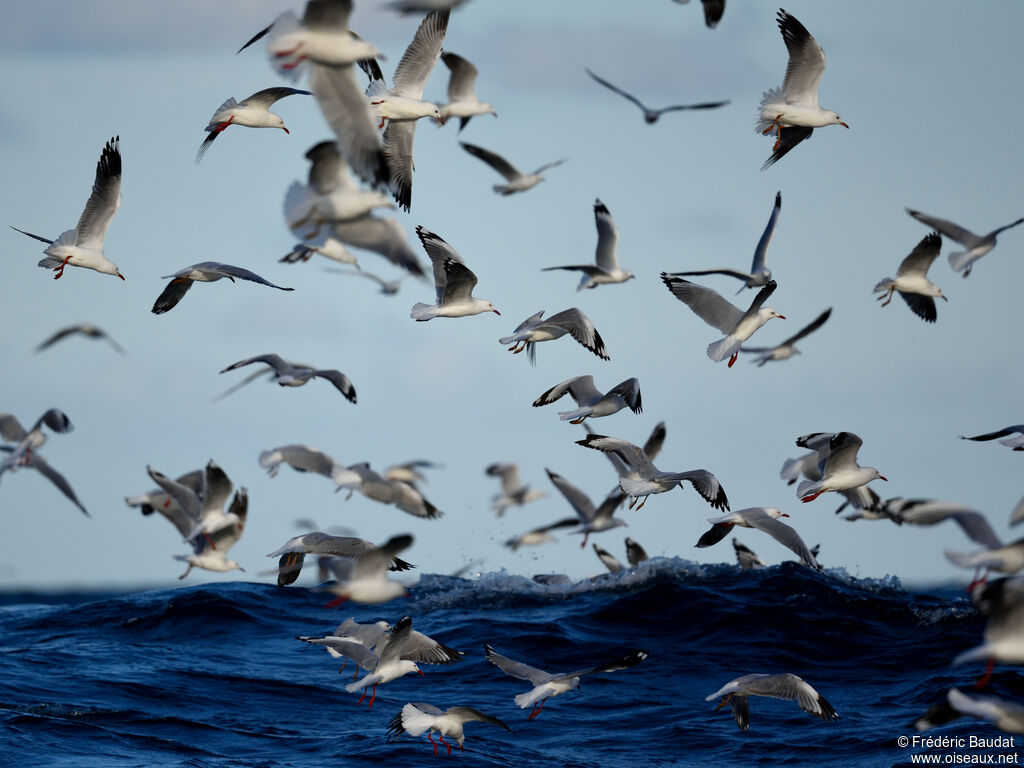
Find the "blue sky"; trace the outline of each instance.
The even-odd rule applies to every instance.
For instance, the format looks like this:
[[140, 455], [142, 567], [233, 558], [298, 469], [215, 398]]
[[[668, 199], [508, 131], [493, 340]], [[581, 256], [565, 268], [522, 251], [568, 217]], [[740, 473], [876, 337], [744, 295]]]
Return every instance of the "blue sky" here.
[[[62, 407], [77, 429], [49, 440], [43, 455], [69, 479], [94, 518], [87, 519], [30, 470], [5, 475], [0, 486], [0, 584], [149, 584], [171, 582], [181, 570], [170, 556], [186, 551], [169, 524], [125, 508], [123, 497], [151, 488], [145, 465], [176, 475], [215, 459], [251, 496], [249, 526], [232, 554], [251, 574], [271, 564], [263, 556], [295, 533], [291, 520], [304, 515], [379, 541], [402, 531], [417, 537], [408, 558], [426, 572], [448, 572], [476, 559], [486, 571], [596, 573], [602, 566], [574, 537], [513, 555], [500, 545], [507, 537], [570, 513], [543, 473], [546, 466], [598, 498], [615, 482], [606, 458], [574, 444], [583, 430], [558, 421], [559, 405], [531, 409], [537, 395], [570, 376], [592, 373], [600, 388], [638, 376], [645, 410], [595, 421], [594, 429], [640, 443], [660, 419], [670, 432], [658, 465], [665, 470], [710, 469], [723, 483], [733, 507], [779, 506], [809, 544], [822, 543], [821, 562], [867, 576], [895, 575], [914, 583], [961, 577], [941, 552], [972, 547], [956, 529], [900, 529], [883, 522], [850, 524], [834, 517], [832, 497], [803, 506], [777, 476], [798, 434], [852, 430], [865, 440], [860, 459], [890, 478], [874, 484], [880, 495], [941, 498], [973, 505], [1009, 540], [1006, 519], [1023, 492], [1019, 453], [955, 438], [1019, 422], [1022, 351], [1013, 310], [1024, 275], [1024, 230], [1009, 231], [966, 281], [947, 267], [948, 241], [929, 275], [949, 297], [932, 327], [897, 300], [881, 309], [870, 293], [928, 231], [902, 210], [909, 206], [983, 232], [1022, 216], [1019, 87], [1022, 5], [989, 5], [984, 26], [953, 2], [787, 4], [829, 55], [819, 99], [852, 126], [822, 128], [769, 171], [759, 171], [772, 143], [752, 131], [761, 92], [780, 83], [787, 59], [772, 5], [732, 3], [716, 31], [704, 28], [699, 5], [472, 1], [452, 15], [445, 46], [479, 66], [478, 92], [501, 116], [476, 118], [464, 132], [423, 123], [417, 131], [412, 213], [397, 215], [414, 243], [418, 223], [438, 233], [460, 252], [501, 314], [414, 324], [408, 308], [433, 296], [432, 286], [408, 281], [396, 298], [324, 272], [325, 260], [294, 266], [276, 262], [294, 244], [280, 214], [284, 191], [306, 173], [304, 151], [330, 134], [312, 98], [293, 96], [276, 106], [292, 133], [230, 128], [198, 167], [191, 162], [208, 119], [220, 102], [281, 83], [260, 46], [236, 56], [236, 48], [287, 6], [267, 2], [157, 5], [110, 2], [41, 2], [10, 7], [0, 39], [8, 96], [0, 105], [0, 145], [6, 182], [0, 189], [7, 224], [51, 237], [74, 225], [86, 199], [103, 142], [119, 133], [124, 163], [123, 201], [105, 243], [127, 282], [73, 268], [58, 282], [37, 266], [41, 245], [9, 230], [6, 236], [0, 407], [29, 424], [48, 407]], [[778, 190], [784, 206], [767, 261], [780, 285], [770, 303], [789, 319], [768, 323], [754, 341], [779, 342], [832, 305], [833, 318], [788, 362], [756, 368], [742, 358], [733, 369], [710, 362], [703, 350], [718, 336], [665, 290], [657, 273], [718, 266], [747, 267]], [[325, 480], [284, 470], [273, 480], [256, 464], [260, 450], [293, 442], [312, 444], [346, 463], [368, 460], [377, 468], [419, 457], [442, 462], [424, 492], [446, 517], [425, 522], [357, 496], [346, 503]], [[593, 539], [622, 558], [623, 533], [658, 554], [713, 562], [733, 559], [727, 541], [707, 551], [692, 548], [713, 511], [689, 487], [653, 498], [621, 528]], [[347, 372], [360, 394], [354, 407], [323, 382], [288, 390], [257, 383], [219, 403], [212, 398], [242, 376], [216, 373], [237, 359], [268, 352]], [[566, 340], [539, 345], [536, 369], [496, 344], [529, 314], [583, 308], [605, 339], [611, 363]], [[593, 258], [595, 197], [606, 203], [620, 228], [619, 259], [638, 279], [577, 295], [575, 275], [540, 269]], [[168, 273], [204, 259], [233, 263], [297, 290], [288, 294], [249, 284], [198, 285], [170, 314], [148, 312]], [[459, 139], [489, 147], [526, 169], [567, 156], [539, 188], [506, 199], [490, 192], [497, 175], [457, 147]], [[419, 22], [358, 2], [351, 25], [387, 53], [389, 76]], [[489, 506], [498, 484], [482, 470], [493, 461], [514, 461], [549, 498], [495, 520]], [[670, 115], [649, 127], [635, 108], [589, 80], [584, 66], [655, 104], [732, 99], [723, 110]], [[124, 358], [103, 345], [75, 339], [36, 355], [33, 347], [62, 325], [85, 321], [104, 326], [129, 352]], [[740, 532], [740, 538], [771, 563], [791, 553], [757, 532]], [[426, 95], [444, 101], [447, 70], [439, 62]], [[392, 276], [382, 259], [365, 253], [363, 267]], [[725, 277], [705, 281], [730, 298], [737, 285]], [[188, 582], [234, 577], [193, 572]]]

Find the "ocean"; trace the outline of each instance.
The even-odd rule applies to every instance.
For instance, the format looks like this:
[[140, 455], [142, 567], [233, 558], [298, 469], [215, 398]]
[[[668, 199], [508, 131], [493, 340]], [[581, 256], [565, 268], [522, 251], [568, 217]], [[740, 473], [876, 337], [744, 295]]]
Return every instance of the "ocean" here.
[[[940, 746], [900, 746], [900, 737], [914, 738], [912, 722], [954, 686], [968, 688], [982, 671], [977, 665], [950, 666], [952, 656], [979, 643], [984, 623], [961, 590], [906, 591], [895, 578], [861, 580], [836, 570], [819, 574], [792, 562], [754, 571], [659, 558], [627, 571], [570, 584], [540, 585], [526, 578], [498, 572], [470, 579], [422, 574], [405, 597], [386, 604], [324, 607], [329, 595], [306, 587], [229, 582], [132, 593], [4, 594], [1, 599], [0, 764], [16, 766], [303, 766], [326, 765], [419, 766], [443, 760], [466, 766], [904, 766], [931, 754], [942, 764], [1009, 758], [1016, 749], [959, 747], [958, 738], [1001, 736], [991, 724], [965, 718], [928, 732]], [[339, 662], [296, 636], [326, 634], [344, 619], [394, 622], [408, 614], [415, 628], [466, 654], [456, 665], [421, 665], [425, 675], [410, 674], [379, 687], [372, 710], [344, 689], [354, 665], [338, 674]], [[704, 700], [729, 680], [751, 672], [792, 672], [804, 678], [838, 710], [840, 720], [826, 723], [801, 711], [795, 702], [751, 697], [749, 733], [741, 732], [728, 709]], [[594, 667], [641, 648], [650, 656], [631, 669], [585, 676], [579, 689], [550, 699], [535, 721], [512, 700], [531, 686], [502, 672], [483, 657], [485, 642], [506, 656], [552, 672]], [[387, 740], [387, 723], [409, 702], [472, 706], [507, 723], [512, 733], [478, 721], [466, 724], [465, 751], [434, 754], [426, 735]], [[1017, 670], [997, 667], [990, 692], [1018, 700], [1024, 686]]]

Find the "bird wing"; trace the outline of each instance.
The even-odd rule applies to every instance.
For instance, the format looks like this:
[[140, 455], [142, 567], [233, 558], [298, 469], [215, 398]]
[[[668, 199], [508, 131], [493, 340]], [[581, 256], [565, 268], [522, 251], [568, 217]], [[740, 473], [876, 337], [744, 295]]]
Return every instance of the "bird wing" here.
[[24, 429], [18, 420], [13, 414], [5, 413], [0, 413], [0, 435], [5, 441], [10, 442], [20, 443], [28, 436], [28, 432]]
[[754, 275], [765, 269], [767, 251], [775, 231], [779, 214], [781, 210], [781, 192], [777, 192], [773, 209], [765, 229], [756, 247], [752, 263], [751, 271]]
[[392, 94], [418, 99], [422, 97], [426, 82], [441, 52], [451, 11], [432, 11], [424, 18], [396, 68], [393, 79]]
[[600, 672], [608, 672], [617, 671], [629, 668], [639, 663], [648, 657], [648, 652], [641, 649], [635, 649], [625, 656], [589, 669], [579, 670], [561, 676], [569, 678]]
[[701, 110], [717, 108], [730, 104], [731, 100], [723, 100], [725, 101], [706, 102], [684, 105], [671, 105], [655, 110], [659, 115], [667, 112], [687, 110]]
[[789, 700], [796, 700], [801, 709], [826, 721], [838, 719], [839, 715], [834, 709], [813, 687], [797, 676], [790, 673], [759, 676], [745, 684], [742, 689], [750, 694]]
[[38, 345], [35, 349], [36, 352], [46, 349], [66, 337], [75, 333], [81, 332], [81, 326], [76, 325], [63, 328], [57, 331]]
[[834, 435], [829, 442], [829, 451], [823, 475], [832, 473], [838, 470], [857, 467], [857, 454], [862, 444], [862, 440], [856, 434], [849, 432], [841, 432]]
[[587, 68], [584, 68], [588, 75], [597, 82], [615, 93], [625, 98], [634, 104], [646, 113], [648, 111], [647, 107], [634, 96], [600, 77]]
[[311, 95], [313, 94], [309, 91], [288, 87], [271, 87], [257, 92], [242, 100], [239, 105], [265, 109], [268, 108], [277, 101], [288, 96], [298, 94]]
[[416, 228], [416, 233], [432, 264], [438, 304], [442, 301], [448, 277], [444, 264], [449, 261], [464, 264], [463, 259], [455, 249], [439, 236], [419, 224]]
[[906, 207], [907, 213], [917, 220], [934, 229], [949, 238], [968, 248], [972, 248], [982, 243], [984, 239], [970, 231], [948, 220], [928, 215]]
[[665, 424], [662, 420], [655, 426], [648, 438], [643, 447], [643, 452], [648, 458], [652, 462], [659, 454], [663, 445], [667, 432]]
[[641, 448], [623, 439], [591, 433], [581, 440], [575, 442], [580, 445], [608, 453], [613, 453], [624, 462], [630, 471], [638, 473], [641, 477], [650, 478], [658, 471], [649, 458]]
[[506, 723], [495, 717], [486, 714], [472, 707], [460, 706], [457, 706], [446, 709], [444, 714], [448, 716], [463, 722], [476, 721], [487, 723], [504, 729], [511, 732], [511, 728]]
[[233, 517], [238, 518], [206, 534], [203, 538], [197, 539], [197, 546], [205, 538], [207, 542], [222, 554], [226, 553], [240, 538], [244, 530], [247, 518], [248, 504], [248, 494], [247, 489], [243, 487], [236, 492], [232, 500], [228, 513], [223, 517]]
[[69, 483], [59, 472], [52, 468], [46, 460], [37, 452], [31, 452], [25, 456], [29, 466], [35, 469], [52, 483], [87, 516], [90, 516], [87, 510], [77, 497]]
[[606, 360], [610, 359], [606, 351], [603, 340], [590, 319], [578, 308], [570, 308], [551, 316], [537, 326], [538, 328], [553, 327], [566, 331], [581, 345], [601, 358]]
[[640, 413], [642, 410], [642, 402], [638, 379], [634, 377], [620, 383], [611, 389], [606, 395], [617, 395], [623, 398], [631, 410], [635, 413]]
[[612, 216], [606, 206], [599, 199], [594, 202], [595, 221], [598, 233], [598, 240], [596, 250], [596, 265], [609, 273], [619, 268], [616, 252], [618, 233]]
[[[162, 473], [147, 466], [147, 471], [153, 481], [170, 496], [192, 522], [188, 532], [201, 518], [201, 504], [197, 492], [192, 488], [180, 482], [173, 480]], [[184, 531], [182, 535], [189, 535]]]
[[700, 469], [677, 473], [656, 473], [654, 479], [664, 481], [689, 482], [702, 498], [717, 509], [729, 510], [729, 504], [724, 490], [715, 475], [706, 470]]
[[478, 70], [471, 62], [456, 54], [449, 52], [443, 52], [440, 57], [451, 72], [447, 91], [449, 102], [475, 99], [474, 86], [478, 74]]
[[265, 354], [243, 360], [235, 363], [219, 372], [222, 373], [242, 367], [254, 363], [264, 363], [270, 366], [279, 374], [286, 372], [294, 368], [279, 356], [275, 354]]
[[386, 572], [398, 553], [411, 546], [413, 539], [412, 535], [404, 534], [393, 537], [379, 547], [368, 549], [356, 562], [353, 572], [363, 577], [378, 572], [382, 575]]
[[521, 662], [514, 661], [498, 653], [490, 645], [484, 644], [485, 654], [488, 660], [508, 675], [531, 682], [535, 686], [547, 681], [552, 677], [550, 673], [530, 666]]
[[783, 83], [783, 91], [787, 104], [796, 104], [818, 108], [818, 86], [826, 65], [824, 51], [809, 32], [795, 17], [780, 9], [778, 13], [778, 25], [789, 54], [789, 59]]
[[306, 637], [301, 637], [305, 642], [334, 650], [340, 655], [351, 659], [363, 669], [370, 672], [375, 671], [381, 661], [378, 655], [368, 646], [357, 640], [339, 636], [329, 635], [320, 638]]
[[810, 550], [798, 534], [792, 527], [769, 516], [762, 510], [756, 510], [743, 516], [751, 526], [768, 534], [795, 553], [805, 564], [820, 570], [820, 567]]
[[[265, 451], [260, 454], [260, 465], [266, 468], [275, 460], [285, 461], [296, 470], [301, 472], [310, 471], [327, 477], [331, 477], [338, 463], [330, 456], [316, 449], [306, 446], [293, 444], [279, 447], [269, 451]], [[272, 471], [276, 474], [276, 468]]]
[[568, 158], [564, 158], [556, 161], [550, 162], [543, 165], [536, 169], [533, 173], [535, 175], [540, 175], [544, 171], [554, 167], [556, 167], [566, 162]]
[[310, 73], [310, 86], [325, 119], [336, 136], [340, 150], [356, 175], [373, 186], [386, 183], [390, 175], [387, 162], [377, 136], [376, 125], [368, 103], [359, 85], [352, 65], [328, 66], [313, 62]]
[[778, 143], [772, 153], [762, 166], [761, 171], [765, 170], [783, 157], [800, 143], [811, 136], [814, 128], [802, 126], [781, 126]]
[[574, 377], [555, 385], [543, 393], [532, 403], [533, 407], [538, 407], [550, 404], [558, 400], [568, 392], [578, 404], [584, 392], [590, 403], [589, 397], [596, 395], [598, 400], [602, 395], [594, 385], [592, 375]]
[[314, 370], [313, 376], [317, 378], [321, 378], [328, 381], [351, 402], [355, 403], [357, 399], [356, 391], [350, 379], [343, 373], [335, 369]]
[[315, 145], [306, 152], [305, 157], [311, 161], [307, 179], [309, 186], [322, 195], [328, 195], [332, 192], [341, 189], [352, 189], [356, 187], [348, 170], [348, 166], [341, 154], [335, 141], [324, 141]]
[[585, 525], [591, 523], [596, 515], [596, 509], [591, 499], [581, 490], [550, 469], [546, 469], [549, 478], [577, 514], [580, 522]]
[[387, 161], [390, 172], [390, 189], [395, 200], [402, 209], [409, 212], [411, 204], [411, 190], [414, 165], [413, 158], [413, 146], [416, 126], [418, 121], [389, 121], [382, 138], [384, 155]]
[[101, 248], [108, 227], [120, 204], [122, 167], [119, 140], [119, 135], [106, 143], [97, 165], [94, 183], [91, 194], [77, 224], [75, 244], [80, 247]]
[[719, 269], [697, 270], [669, 273], [672, 277], [697, 276], [715, 274], [720, 274], [729, 276], [746, 281], [751, 279], [755, 276], [750, 273], [739, 270], [727, 268], [717, 268]]
[[1009, 426], [1000, 430], [971, 437], [961, 436], [961, 439], [965, 439], [975, 441], [987, 441], [1007, 436], [1016, 433], [1024, 434], [1024, 424]]
[[167, 285], [155, 301], [151, 311], [155, 314], [162, 314], [174, 308], [192, 287], [194, 281], [190, 279], [182, 277], [175, 277]]
[[[801, 329], [795, 334], [784, 341], [778, 346], [782, 347], [791, 345], [802, 339], [820, 328], [829, 319], [832, 309], [831, 307], [821, 313], [816, 319], [806, 326]], [[746, 351], [752, 351], [745, 348]]]
[[475, 145], [464, 142], [459, 143], [467, 152], [481, 160], [487, 164], [504, 177], [507, 181], [512, 182], [522, 177], [522, 173], [501, 156], [483, 148]]
[[937, 318], [937, 311], [934, 298], [930, 296], [925, 296], [917, 293], [898, 291], [901, 297], [915, 314], [927, 322], [935, 322]]
[[454, 302], [467, 301], [472, 298], [472, 292], [478, 281], [476, 275], [463, 263], [450, 260], [445, 261], [443, 267], [446, 274], [446, 280], [443, 298], [441, 303], [445, 304]]
[[745, 313], [712, 289], [665, 273], [661, 273], [662, 280], [674, 296], [688, 306], [694, 313], [708, 324], [726, 334], [730, 333], [743, 318]]
[[941, 248], [941, 237], [938, 232], [932, 232], [927, 235], [919, 242], [908, 256], [903, 259], [897, 271], [897, 276], [912, 274], [924, 276], [932, 264], [939, 255]]
[[408, 243], [405, 231], [395, 218], [379, 218], [369, 213], [352, 221], [335, 223], [333, 229], [334, 236], [347, 245], [373, 251], [383, 256], [396, 265], [419, 277], [424, 277], [425, 273], [416, 254]]

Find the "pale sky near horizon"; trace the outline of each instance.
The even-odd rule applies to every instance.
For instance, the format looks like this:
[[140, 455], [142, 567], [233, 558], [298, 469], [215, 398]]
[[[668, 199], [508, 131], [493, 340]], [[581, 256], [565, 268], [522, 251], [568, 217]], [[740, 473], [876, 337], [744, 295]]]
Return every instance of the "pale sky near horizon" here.
[[[819, 99], [851, 125], [823, 128], [764, 173], [772, 141], [753, 132], [761, 91], [780, 85], [787, 59], [772, 4], [730, 2], [718, 29], [705, 28], [699, 3], [553, 3], [473, 0], [452, 14], [445, 46], [478, 65], [478, 96], [493, 103], [500, 117], [476, 117], [462, 133], [423, 122], [417, 129], [412, 212], [395, 214], [426, 264], [413, 228], [420, 223], [450, 242], [480, 278], [475, 291], [503, 313], [414, 323], [408, 308], [434, 296], [429, 284], [408, 280], [396, 297], [378, 295], [370, 283], [325, 273], [329, 261], [278, 264], [295, 242], [280, 216], [285, 189], [306, 174], [305, 150], [331, 135], [312, 97], [293, 96], [274, 105], [292, 133], [231, 127], [197, 167], [192, 160], [208, 118], [222, 101], [285, 82], [269, 67], [262, 44], [235, 56], [238, 46], [293, 2], [152, 3], [43, 1], [6, 7], [0, 61], [9, 77], [0, 109], [4, 223], [52, 238], [76, 224], [105, 140], [121, 135], [123, 202], [107, 234], [106, 250], [127, 281], [71, 267], [59, 282], [37, 266], [43, 244], [6, 230], [0, 408], [29, 425], [49, 406], [66, 411], [76, 431], [51, 437], [41, 452], [70, 482], [93, 517], [88, 520], [36, 472], [4, 473], [0, 488], [0, 588], [168, 584], [184, 569], [171, 556], [188, 552], [170, 525], [127, 508], [122, 498], [152, 488], [145, 465], [175, 476], [215, 459], [250, 496], [249, 527], [232, 553], [248, 573], [192, 572], [185, 583], [255, 577], [301, 516], [348, 527], [375, 541], [407, 531], [417, 539], [406, 555], [423, 572], [450, 572], [473, 560], [484, 571], [598, 573], [604, 568], [576, 537], [511, 554], [501, 541], [572, 512], [543, 473], [548, 466], [600, 501], [616, 480], [604, 456], [575, 444], [584, 431], [557, 418], [572, 402], [530, 408], [537, 395], [570, 376], [592, 373], [600, 389], [639, 377], [645, 410], [592, 421], [593, 430], [642, 443], [656, 422], [665, 420], [669, 435], [657, 465], [664, 470], [709, 469], [721, 480], [733, 508], [779, 506], [808, 544], [822, 543], [821, 562], [864, 576], [894, 575], [911, 584], [969, 579], [945, 560], [942, 549], [975, 549], [951, 523], [930, 530], [837, 519], [834, 493], [804, 506], [777, 475], [798, 434], [853, 430], [865, 440], [859, 459], [890, 479], [871, 484], [882, 496], [930, 497], [968, 504], [987, 514], [1000, 537], [1016, 539], [1006, 520], [1024, 491], [1023, 455], [1002, 446], [956, 439], [1022, 422], [1020, 386], [1024, 357], [1015, 310], [1024, 273], [1024, 226], [1007, 232], [965, 281], [949, 268], [949, 240], [928, 275], [947, 293], [934, 326], [919, 320], [898, 297], [881, 309], [870, 292], [929, 231], [903, 211], [910, 206], [983, 233], [1024, 215], [1019, 144], [1022, 5], [939, 2], [786, 3], [828, 53]], [[767, 260], [780, 286], [769, 303], [788, 318], [766, 324], [752, 344], [778, 343], [832, 305], [833, 317], [791, 360], [756, 368], [744, 355], [731, 370], [706, 358], [705, 347], [720, 336], [666, 291], [657, 273], [724, 266], [747, 269], [778, 190], [784, 204]], [[421, 521], [357, 495], [346, 503], [327, 480], [283, 469], [273, 480], [256, 464], [260, 451], [288, 443], [311, 443], [346, 464], [367, 460], [377, 469], [419, 457], [441, 462], [423, 492], [446, 516]], [[701, 551], [693, 546], [715, 512], [688, 487], [650, 498], [643, 510], [620, 513], [630, 526], [590, 538], [624, 561], [623, 536], [630, 535], [651, 554], [733, 562], [729, 541]], [[268, 352], [346, 372], [360, 393], [353, 406], [323, 381], [288, 390], [257, 382], [218, 403], [212, 399], [245, 373], [216, 373], [233, 361]], [[537, 368], [496, 344], [526, 316], [582, 308], [606, 340], [610, 363], [566, 339], [537, 346]], [[592, 261], [596, 236], [591, 206], [599, 197], [619, 226], [619, 259], [638, 279], [577, 294], [577, 273], [541, 272], [541, 267]], [[250, 283], [198, 285], [167, 315], [149, 313], [167, 274], [204, 259], [237, 264], [296, 291], [287, 294]], [[357, 0], [351, 26], [386, 52], [389, 77], [419, 22]], [[499, 176], [458, 147], [458, 139], [486, 146], [526, 170], [566, 156], [537, 189], [505, 199], [491, 192]], [[482, 470], [495, 461], [513, 461], [548, 498], [495, 519], [489, 502], [499, 485]], [[654, 105], [732, 99], [722, 110], [670, 114], [648, 127], [635, 107], [589, 80], [584, 66]], [[59, 327], [87, 320], [103, 327], [129, 352], [123, 358], [103, 343], [74, 338], [36, 355], [34, 347]], [[771, 564], [793, 555], [758, 531], [736, 535]], [[704, 282], [744, 307], [754, 296], [727, 277], [708, 277]], [[443, 102], [448, 70], [437, 63], [426, 96]], [[397, 276], [381, 258], [360, 251], [363, 269]]]

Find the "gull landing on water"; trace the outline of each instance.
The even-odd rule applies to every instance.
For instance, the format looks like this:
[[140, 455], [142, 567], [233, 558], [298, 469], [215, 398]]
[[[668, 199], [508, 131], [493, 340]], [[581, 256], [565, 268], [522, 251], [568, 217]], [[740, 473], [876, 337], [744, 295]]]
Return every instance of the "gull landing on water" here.
[[825, 53], [808, 31], [795, 17], [780, 9], [778, 13], [778, 25], [789, 54], [789, 58], [782, 88], [773, 88], [763, 94], [756, 130], [765, 136], [776, 130], [777, 138], [772, 154], [761, 168], [766, 169], [812, 133], [814, 128], [835, 124], [850, 128], [835, 111], [820, 109], [818, 102], [818, 86], [825, 67]]
[[597, 82], [617, 94], [623, 97], [641, 109], [646, 123], [653, 124], [666, 112], [688, 110], [700, 110], [717, 108], [730, 104], [728, 100], [724, 101], [700, 103], [689, 105], [676, 105], [655, 109], [649, 108], [633, 95], [617, 87], [611, 83], [603, 79], [590, 70], [585, 68], [588, 75]]
[[771, 307], [761, 307], [767, 299], [775, 290], [778, 284], [772, 279], [759, 291], [745, 312], [735, 306], [712, 289], [662, 272], [661, 277], [666, 286], [675, 297], [687, 305], [694, 313], [708, 324], [726, 334], [724, 338], [707, 346], [708, 357], [717, 363], [729, 357], [728, 367], [732, 367], [738, 356], [742, 344], [771, 318], [786, 319]]
[[839, 719], [839, 715], [826, 699], [800, 677], [791, 673], [771, 674], [755, 673], [742, 676], [731, 681], [714, 693], [707, 696], [705, 701], [711, 701], [720, 696], [722, 700], [715, 710], [729, 705], [740, 729], [745, 732], [749, 730], [749, 719], [748, 698], [752, 695], [791, 700], [796, 700], [802, 710], [827, 722]]
[[38, 266], [55, 271], [54, 279], [60, 279], [67, 265], [88, 268], [124, 279], [117, 266], [106, 258], [103, 249], [105, 234], [120, 204], [122, 168], [119, 140], [117, 136], [107, 142], [98, 161], [92, 191], [76, 227], [62, 233], [56, 241], [12, 227], [16, 231], [49, 245], [44, 251], [47, 256], [38, 262]]
[[209, 134], [197, 151], [195, 158], [196, 163], [200, 162], [218, 135], [232, 125], [263, 128], [279, 128], [290, 134], [281, 117], [269, 111], [269, 107], [277, 101], [288, 96], [296, 94], [311, 95], [310, 91], [286, 87], [272, 87], [257, 92], [238, 103], [233, 97], [228, 99], [217, 109], [205, 129]]
[[941, 248], [941, 238], [937, 231], [926, 236], [901, 263], [894, 279], [888, 277], [876, 284], [873, 291], [882, 294], [876, 298], [883, 301], [882, 306], [887, 306], [891, 300], [893, 293], [898, 292], [913, 312], [927, 322], [934, 323], [937, 317], [934, 296], [947, 300], [941, 289], [927, 278], [927, 271], [938, 256]]
[[625, 282], [635, 276], [632, 272], [619, 268], [616, 252], [618, 233], [613, 219], [607, 207], [598, 199], [594, 204], [594, 212], [598, 235], [598, 241], [596, 250], [595, 265], [574, 265], [543, 268], [542, 271], [562, 270], [579, 271], [584, 273], [576, 290], [593, 289], [599, 285]]
[[968, 277], [975, 261], [980, 259], [995, 247], [997, 235], [1024, 222], [1024, 218], [1020, 218], [1009, 224], [998, 228], [983, 236], [979, 236], [947, 220], [927, 215], [915, 210], [907, 208], [907, 213], [924, 224], [937, 230], [948, 238], [964, 246], [967, 250], [963, 252], [951, 252], [948, 257], [950, 264], [954, 271], [963, 272], [963, 278]]

